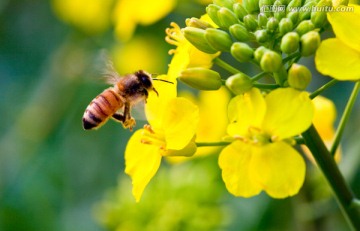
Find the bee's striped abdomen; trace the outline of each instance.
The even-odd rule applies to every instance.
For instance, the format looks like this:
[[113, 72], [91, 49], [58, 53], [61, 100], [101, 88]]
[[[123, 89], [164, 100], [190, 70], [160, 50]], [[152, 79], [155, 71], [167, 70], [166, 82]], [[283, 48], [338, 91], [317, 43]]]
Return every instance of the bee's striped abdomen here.
[[96, 128], [100, 126], [106, 122], [113, 114], [123, 106], [123, 102], [120, 97], [112, 88], [108, 88], [95, 98], [91, 102], [87, 107], [83, 116], [83, 128], [87, 130], [90, 129]]

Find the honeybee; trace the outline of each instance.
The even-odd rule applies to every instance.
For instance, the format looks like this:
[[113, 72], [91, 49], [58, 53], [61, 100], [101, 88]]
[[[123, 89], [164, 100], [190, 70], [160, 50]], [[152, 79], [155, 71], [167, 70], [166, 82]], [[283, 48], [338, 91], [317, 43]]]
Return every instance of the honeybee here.
[[[151, 74], [150, 74], [142, 70], [140, 70], [132, 74], [128, 74], [121, 77], [116, 71], [112, 71], [106, 74], [107, 82], [115, 86], [106, 89], [90, 102], [85, 111], [82, 119], [83, 123], [83, 127], [85, 130], [96, 129], [100, 127], [111, 118], [121, 123], [126, 130], [128, 127], [131, 132], [136, 123], [135, 119], [131, 115], [131, 110], [132, 106], [142, 101], [146, 103], [149, 91], [154, 91], [158, 96], [158, 93], [153, 85], [152, 80], [159, 80], [172, 83], [168, 81], [160, 79], [152, 79]], [[118, 112], [121, 109], [123, 113]]]

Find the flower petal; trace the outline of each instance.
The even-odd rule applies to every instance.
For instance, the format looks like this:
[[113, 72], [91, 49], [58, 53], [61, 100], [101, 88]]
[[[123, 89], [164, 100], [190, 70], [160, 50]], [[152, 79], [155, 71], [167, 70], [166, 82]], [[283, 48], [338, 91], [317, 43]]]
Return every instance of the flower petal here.
[[259, 89], [255, 88], [242, 95], [239, 95], [233, 98], [230, 102], [228, 106], [228, 115], [230, 123], [227, 130], [229, 135], [236, 136], [234, 135], [246, 136], [248, 135], [248, 131], [250, 127], [255, 127], [260, 128], [265, 115], [266, 107], [265, 101]]
[[[165, 82], [159, 81], [153, 81], [154, 88], [156, 89], [159, 95], [157, 95], [154, 91], [150, 91], [145, 107], [145, 111], [146, 117], [151, 126], [155, 129], [161, 129], [162, 122], [169, 100], [170, 100], [176, 97], [176, 81], [173, 85]], [[161, 79], [168, 80], [167, 75], [162, 75], [157, 77], [157, 79]]]
[[[331, 24], [335, 34], [338, 39], [339, 39], [348, 46], [354, 49], [358, 52], [360, 52], [360, 45], [359, 41], [360, 35], [360, 26], [359, 22], [360, 14], [360, 6], [351, 4], [349, 7], [354, 7], [354, 12], [328, 12], [328, 19]], [[333, 53], [336, 54], [338, 53]]]
[[336, 38], [326, 40], [321, 43], [316, 53], [315, 60], [317, 70], [324, 75], [328, 75], [336, 79], [341, 80], [356, 80], [360, 79], [360, 52], [353, 49], [346, 45], [341, 40]]
[[224, 181], [229, 192], [236, 196], [249, 197], [255, 196], [261, 192], [261, 188], [260, 185], [253, 181], [250, 172], [252, 167], [251, 163], [253, 148], [251, 144], [245, 143], [241, 141], [234, 141], [233, 143], [224, 148], [220, 154], [218, 163], [222, 171], [222, 177]]
[[312, 102], [308, 96], [308, 93], [304, 92], [301, 92], [291, 88], [280, 88], [282, 89], [277, 89], [268, 94], [265, 99], [267, 104], [267, 109], [264, 121], [263, 127], [266, 132], [272, 136], [272, 139], [281, 140], [285, 138], [289, 138], [295, 135], [297, 135], [304, 131], [311, 125], [313, 117], [314, 111]]
[[137, 202], [139, 202], [142, 194], [145, 188], [157, 171], [160, 165], [161, 159], [161, 155], [159, 147], [154, 145], [146, 144], [141, 143], [141, 141], [144, 129], [140, 129], [134, 133], [128, 142], [125, 152], [125, 173], [131, 177], [132, 181], [133, 188], [132, 192]]
[[181, 97], [177, 97], [179, 98], [174, 98], [169, 101], [164, 114], [163, 119], [162, 128], [164, 132], [166, 144], [166, 149], [180, 150], [181, 149], [188, 145], [191, 140], [194, 136], [199, 122], [199, 110], [197, 106], [186, 99]]
[[280, 141], [280, 142], [271, 143], [254, 149], [253, 154], [252, 162], [250, 166], [256, 166], [249, 169], [250, 173], [249, 174], [262, 185], [263, 189], [267, 192], [267, 194], [274, 198], [283, 198], [297, 194], [304, 182], [306, 166], [304, 161], [300, 154], [290, 146], [284, 142]]

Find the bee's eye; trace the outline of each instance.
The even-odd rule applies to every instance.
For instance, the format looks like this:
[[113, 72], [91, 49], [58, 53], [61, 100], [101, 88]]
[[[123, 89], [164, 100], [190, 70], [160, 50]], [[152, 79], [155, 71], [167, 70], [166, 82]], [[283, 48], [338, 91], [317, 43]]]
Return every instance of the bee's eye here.
[[143, 73], [139, 73], [138, 76], [138, 77], [140, 81], [144, 86], [145, 88], [149, 88], [153, 85], [152, 84], [151, 80], [149, 76]]

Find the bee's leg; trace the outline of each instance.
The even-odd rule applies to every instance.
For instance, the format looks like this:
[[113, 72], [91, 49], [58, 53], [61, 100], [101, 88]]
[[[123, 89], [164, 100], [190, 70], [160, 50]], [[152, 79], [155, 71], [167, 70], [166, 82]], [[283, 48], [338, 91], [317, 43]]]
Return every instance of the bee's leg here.
[[115, 113], [114, 115], [113, 113], [113, 117], [112, 115], [113, 119], [114, 119], [122, 123], [124, 123], [125, 119], [125, 116], [124, 115], [119, 113]]
[[131, 129], [135, 126], [136, 122], [134, 118], [130, 116], [132, 115], [130, 113], [131, 107], [129, 102], [126, 102], [125, 104], [123, 118], [124, 116], [124, 119], [123, 124], [124, 128], [129, 128], [131, 132], [133, 130]]

